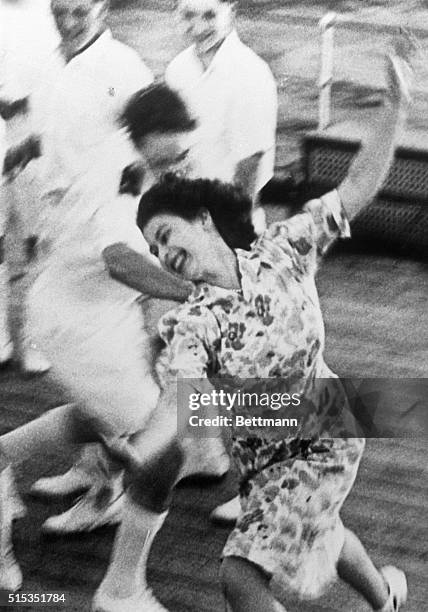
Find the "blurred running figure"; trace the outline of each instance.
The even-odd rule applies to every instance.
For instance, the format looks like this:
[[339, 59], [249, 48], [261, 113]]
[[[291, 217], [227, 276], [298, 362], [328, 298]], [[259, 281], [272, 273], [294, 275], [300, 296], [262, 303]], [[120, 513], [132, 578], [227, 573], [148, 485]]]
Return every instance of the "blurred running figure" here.
[[[119, 129], [105, 144], [96, 164], [59, 199], [40, 240], [40, 272], [30, 292], [30, 319], [52, 362], [52, 373], [77, 403], [49, 411], [40, 418], [1, 437], [0, 442], [0, 589], [15, 590], [21, 586], [22, 576], [13, 554], [11, 542], [11, 519], [22, 515], [22, 506], [14, 492], [9, 464], [15, 464], [47, 448], [61, 453], [78, 443], [102, 442], [119, 469], [125, 468], [125, 489], [122, 517], [111, 563], [93, 608], [99, 612], [135, 612], [139, 610], [164, 611], [146, 587], [145, 569], [150, 542], [163, 520], [171, 487], [179, 475], [182, 451], [178, 444], [172, 445], [159, 471], [154, 469], [151, 448], [158, 448], [157, 436], [170, 435], [176, 427], [175, 406], [171, 405], [166, 415], [154, 411], [158, 396], [158, 386], [152, 374], [151, 337], [146, 329], [141, 303], [141, 294], [184, 301], [194, 285], [163, 270], [152, 255], [135, 222], [139, 194], [153, 182], [147, 172], [142, 185], [135, 170], [142, 155], [152, 167], [162, 169], [164, 163], [173, 166], [184, 158], [187, 150], [186, 139], [195, 125], [178, 95], [160, 83], [136, 93], [125, 108], [123, 119], [135, 145]], [[102, 504], [107, 492], [99, 487], [92, 500]], [[144, 433], [150, 422], [156, 432], [146, 439]], [[160, 496], [156, 484], [166, 492]], [[163, 302], [163, 312], [170, 307]]]
[[[31, 131], [31, 98], [39, 85], [44, 66], [50, 61], [59, 41], [59, 37], [50, 11], [49, 0], [0, 0], [0, 113], [6, 122], [6, 142], [8, 148], [22, 140]], [[3, 260], [0, 266], [0, 291], [3, 295], [0, 311], [2, 320], [6, 322], [8, 301], [5, 296], [9, 294], [9, 272], [7, 260], [21, 265], [14, 280], [19, 281], [19, 293], [25, 294], [31, 277], [25, 274], [33, 259], [36, 239], [34, 235], [35, 219], [39, 206], [38, 198], [39, 188], [37, 165], [33, 164], [14, 181], [4, 183], [1, 188], [1, 205], [0, 242], [8, 244], [7, 253], [3, 247]], [[48, 370], [49, 365], [45, 358], [35, 349], [26, 334], [24, 320], [17, 330], [14, 347], [7, 323], [3, 324], [0, 334], [0, 364], [8, 361], [13, 355], [17, 357], [24, 372], [32, 374], [41, 374]], [[7, 228], [8, 240], [4, 238]]]
[[[195, 176], [210, 178], [239, 184], [256, 204], [258, 191], [273, 177], [275, 154], [275, 136], [277, 117], [277, 97], [275, 81], [267, 64], [249, 48], [241, 42], [234, 27], [235, 3], [228, 0], [179, 0], [178, 11], [183, 26], [185, 39], [192, 44], [170, 63], [165, 74], [166, 82], [181, 94], [200, 123], [201, 134], [195, 154], [200, 163]], [[256, 225], [263, 229], [263, 213], [260, 208], [256, 215]]]
[[[134, 66], [135, 60], [133, 52], [110, 38], [107, 32], [99, 35], [105, 11], [105, 2], [86, 0], [52, 0], [52, 9], [63, 40], [64, 53], [72, 58], [62, 71], [51, 101], [48, 96], [46, 129], [48, 136], [47, 169], [55, 173], [47, 183], [54, 194], [75, 181], [77, 176], [86, 168], [98, 163], [97, 157], [100, 153], [100, 148], [96, 146], [97, 140], [107, 137], [109, 131], [118, 129], [114, 124], [114, 118], [126, 92], [130, 93], [142, 80]], [[118, 522], [120, 518], [120, 503], [102, 508], [94, 502], [96, 490], [102, 485], [116, 492], [119, 501], [121, 492], [120, 479], [108, 483], [108, 468], [105, 463], [104, 454], [87, 447], [77, 463], [66, 473], [56, 477], [44, 478], [33, 484], [32, 493], [39, 495], [61, 495], [90, 491], [66, 512], [49, 518], [43, 526], [46, 531], [60, 533], [79, 531], [90, 531], [102, 525]], [[174, 151], [168, 136], [158, 131], [145, 137], [146, 162], [156, 173], [175, 168], [180, 156]], [[224, 475], [229, 467], [229, 459], [220, 438], [200, 443], [199, 473], [204, 476], [215, 477]], [[93, 45], [76, 46], [82, 43], [81, 23], [87, 24], [87, 36], [92, 36]], [[199, 168], [195, 161], [196, 155], [192, 155], [192, 163], [181, 170], [199, 177]], [[72, 17], [80, 6], [81, 13], [86, 6], [86, 18], [79, 21]], [[87, 99], [89, 89], [94, 90], [90, 104]], [[115, 82], [112, 75], [121, 74], [119, 83]], [[155, 289], [144, 293], [159, 297]], [[51, 224], [47, 207], [47, 225]], [[55, 208], [55, 197], [51, 197], [53, 203]], [[104, 61], [108, 54], [109, 62]], [[124, 88], [121, 79], [127, 84]]]
[[[30, 97], [31, 121], [32, 134], [10, 149], [6, 157], [6, 168], [10, 177], [14, 177], [26, 167], [25, 174], [31, 172], [38, 180], [31, 185], [32, 198], [37, 201], [38, 210], [33, 221], [33, 235], [37, 234], [56, 205], [57, 199], [87, 171], [97, 158], [97, 151], [116, 129], [116, 121], [126, 101], [131, 94], [153, 82], [152, 74], [133, 50], [114, 39], [104, 23], [109, 4], [107, 0], [51, 0], [51, 10], [61, 40], [50, 60], [45, 62]], [[26, 321], [25, 304], [22, 300], [19, 320]], [[32, 351], [44, 349], [31, 342], [30, 347]], [[37, 160], [37, 167], [32, 169], [33, 160]]]
[[[142, 152], [142, 157], [128, 166], [122, 176], [121, 191], [128, 190], [136, 195], [150, 186], [150, 181], [161, 176], [165, 169], [175, 170], [187, 175], [194, 165], [188, 153], [197, 138], [197, 130], [193, 130], [194, 122], [188, 129], [185, 138], [182, 133], [187, 124], [179, 121], [180, 115], [175, 107], [180, 103], [181, 113], [186, 116], [187, 112], [179, 95], [166, 86], [158, 84], [141, 93], [143, 101], [138, 103], [139, 92], [132, 96], [124, 111], [125, 121], [136, 145]], [[39, 479], [31, 488], [32, 493], [41, 496], [57, 496], [82, 493], [71, 507], [63, 513], [49, 517], [41, 527], [45, 532], [62, 534], [83, 531], [89, 532], [101, 526], [120, 522], [122, 516], [123, 494], [121, 473], [107, 459], [101, 446], [87, 445], [74, 465], [64, 474]], [[141, 291], [146, 297], [143, 306], [146, 324], [158, 338], [157, 323], [160, 314], [178, 304], [165, 302], [165, 297], [183, 302], [188, 294], [179, 286], [175, 294], [171, 290], [165, 295], [167, 285], [151, 262], [137, 257], [123, 244], [111, 244], [105, 251], [110, 273], [116, 279]], [[230, 460], [220, 435], [209, 439], [184, 441], [187, 461], [180, 477], [195, 475], [202, 477], [215, 478], [223, 476], [229, 470]], [[104, 201], [114, 201], [115, 205], [110, 207], [112, 216], [116, 206], [118, 222], [124, 205], [124, 198], [117, 193], [105, 192]], [[99, 173], [106, 174], [102, 166], [110, 167], [113, 150], [112, 140], [94, 167], [100, 168]], [[80, 267], [86, 266], [83, 249], [78, 266], [66, 286], [81, 286]], [[129, 235], [134, 235], [136, 226], [135, 215], [129, 218]], [[93, 198], [93, 186], [86, 180], [88, 201]], [[94, 242], [90, 234], [85, 239], [83, 233], [78, 244], [82, 248], [85, 241]], [[138, 176], [144, 176], [143, 186], [138, 184]], [[103, 491], [103, 503], [100, 503], [100, 491]], [[102, 240], [109, 241], [109, 231]], [[101, 183], [107, 185], [105, 177]], [[66, 299], [67, 304], [74, 300]]]
[[[30, 171], [38, 176], [38, 188], [33, 196], [38, 202], [38, 223], [33, 221], [34, 233], [42, 235], [56, 217], [59, 202], [63, 202], [63, 194], [96, 166], [106, 153], [105, 143], [110, 141], [118, 130], [118, 119], [130, 96], [153, 82], [153, 75], [134, 50], [114, 39], [104, 23], [108, 10], [108, 0], [51, 0], [50, 9], [59, 33], [59, 40], [55, 50], [41, 72], [30, 99], [32, 134], [9, 152], [9, 159], [14, 160], [17, 167], [13, 168], [13, 162], [6, 164], [12, 172], [28, 164], [21, 174], [26, 175]], [[100, 483], [101, 476], [107, 469], [102, 458], [90, 448], [84, 451], [91, 459], [90, 466], [91, 478], [85, 473], [85, 482]], [[60, 494], [74, 488], [76, 479], [81, 486], [81, 472], [71, 471], [67, 482], [53, 483], [49, 491]], [[24, 304], [21, 318], [26, 319]]]

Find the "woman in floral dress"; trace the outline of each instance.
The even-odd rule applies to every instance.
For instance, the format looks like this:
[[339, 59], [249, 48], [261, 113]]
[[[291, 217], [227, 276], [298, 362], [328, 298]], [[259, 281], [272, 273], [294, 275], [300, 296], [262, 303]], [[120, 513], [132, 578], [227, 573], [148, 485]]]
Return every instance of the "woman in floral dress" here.
[[355, 535], [344, 527], [338, 514], [355, 479], [365, 440], [351, 436], [340, 416], [346, 413], [346, 397], [340, 383], [323, 360], [324, 328], [314, 279], [319, 260], [336, 238], [349, 236], [349, 219], [370, 202], [385, 177], [392, 157], [394, 140], [408, 101], [405, 62], [398, 57], [388, 58], [388, 88], [382, 116], [338, 189], [306, 204], [300, 214], [270, 227], [256, 242], [249, 215], [250, 204], [236, 188], [205, 180], [191, 181], [169, 176], [142, 196], [137, 222], [152, 250], [167, 270], [197, 283], [197, 288], [186, 304], [165, 316], [159, 328], [166, 345], [158, 366], [164, 389], [158, 410], [177, 401], [170, 380], [182, 379], [180, 385], [190, 393], [205, 391], [205, 381], [280, 379], [283, 391], [300, 394], [311, 407], [296, 433], [275, 438], [256, 425], [239, 429], [234, 437], [233, 452], [241, 474], [241, 513], [224, 549], [221, 576], [228, 604], [234, 612], [285, 610], [280, 602], [288, 594], [311, 599], [322, 594], [337, 574], [360, 592], [375, 610], [394, 612], [405, 602], [407, 590], [404, 573], [391, 566], [378, 571]]

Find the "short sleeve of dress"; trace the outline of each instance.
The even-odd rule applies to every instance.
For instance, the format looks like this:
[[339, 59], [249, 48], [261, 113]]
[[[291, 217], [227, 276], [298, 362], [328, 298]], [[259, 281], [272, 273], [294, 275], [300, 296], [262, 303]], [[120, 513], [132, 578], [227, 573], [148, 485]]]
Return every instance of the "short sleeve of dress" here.
[[332, 243], [338, 238], [350, 238], [350, 228], [348, 219], [337, 190], [333, 190], [320, 198], [309, 201], [304, 207], [304, 211], [310, 215], [312, 220], [314, 238], [319, 255], [323, 255]]
[[170, 378], [205, 378], [214, 371], [216, 363], [216, 357], [220, 341], [220, 330], [216, 318], [208, 307], [197, 304], [188, 303], [162, 316], [158, 326], [159, 333], [165, 345], [157, 361], [156, 370], [162, 387]]
[[312, 200], [305, 204], [302, 211], [285, 221], [273, 224], [269, 228], [265, 233], [265, 237], [271, 240], [295, 261], [302, 271], [310, 271], [314, 269], [318, 258], [322, 256], [337, 238], [350, 236], [349, 223], [336, 190], [328, 193], [321, 198]]

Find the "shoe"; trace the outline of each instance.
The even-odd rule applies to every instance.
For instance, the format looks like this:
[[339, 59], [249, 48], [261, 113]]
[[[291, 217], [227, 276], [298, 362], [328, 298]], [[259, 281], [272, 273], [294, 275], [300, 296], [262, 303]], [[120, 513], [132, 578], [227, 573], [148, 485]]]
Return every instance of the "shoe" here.
[[51, 366], [47, 359], [44, 356], [33, 344], [26, 344], [22, 352], [20, 359], [22, 371], [28, 375], [42, 375], [46, 373], [50, 370]]
[[22, 587], [23, 577], [20, 567], [14, 555], [14, 552], [12, 546], [3, 552], [0, 561], [0, 591], [9, 591], [16, 592]]
[[380, 571], [387, 584], [389, 593], [389, 597], [385, 605], [380, 612], [398, 612], [402, 606], [406, 603], [408, 590], [406, 577], [404, 572], [393, 566], [385, 566]]
[[155, 598], [151, 590], [147, 588], [139, 593], [124, 599], [115, 599], [102, 592], [100, 587], [95, 595], [92, 605], [92, 612], [168, 612], [166, 608]]
[[97, 497], [91, 494], [86, 494], [79, 499], [70, 509], [61, 514], [50, 517], [42, 525], [42, 532], [48, 534], [67, 534], [85, 532], [90, 532], [102, 527], [115, 525], [121, 522], [125, 495], [121, 495], [106, 505], [100, 505], [97, 501]]
[[26, 509], [18, 494], [15, 484], [11, 468], [8, 467], [0, 472], [0, 590], [12, 591], [15, 592], [21, 588], [23, 579], [21, 570], [14, 554], [12, 539], [12, 528], [13, 520], [21, 517], [25, 515]]
[[210, 516], [210, 520], [216, 523], [231, 524], [235, 524], [241, 511], [241, 506], [239, 496], [236, 497], [214, 509]]
[[89, 474], [73, 465], [68, 471], [63, 474], [57, 476], [41, 478], [34, 483], [30, 489], [30, 494], [37, 496], [46, 497], [64, 496], [79, 493], [89, 489], [93, 484]]
[[185, 463], [182, 468], [181, 479], [190, 477], [195, 478], [211, 478], [218, 479], [223, 477], [230, 470], [230, 459], [224, 445], [223, 440], [219, 437], [214, 438], [192, 439], [184, 439], [182, 444], [186, 457]]

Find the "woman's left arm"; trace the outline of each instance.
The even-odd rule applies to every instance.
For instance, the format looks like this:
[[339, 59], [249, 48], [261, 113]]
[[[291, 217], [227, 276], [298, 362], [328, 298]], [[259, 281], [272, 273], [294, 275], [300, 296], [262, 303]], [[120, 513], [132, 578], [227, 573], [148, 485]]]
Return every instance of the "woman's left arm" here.
[[404, 58], [395, 55], [387, 57], [387, 78], [388, 84], [383, 109], [361, 150], [353, 162], [346, 177], [337, 189], [340, 199], [349, 219], [353, 218], [359, 211], [373, 200], [386, 177], [392, 161], [397, 137], [403, 127], [407, 114], [407, 110], [410, 100], [409, 91], [411, 70]]

